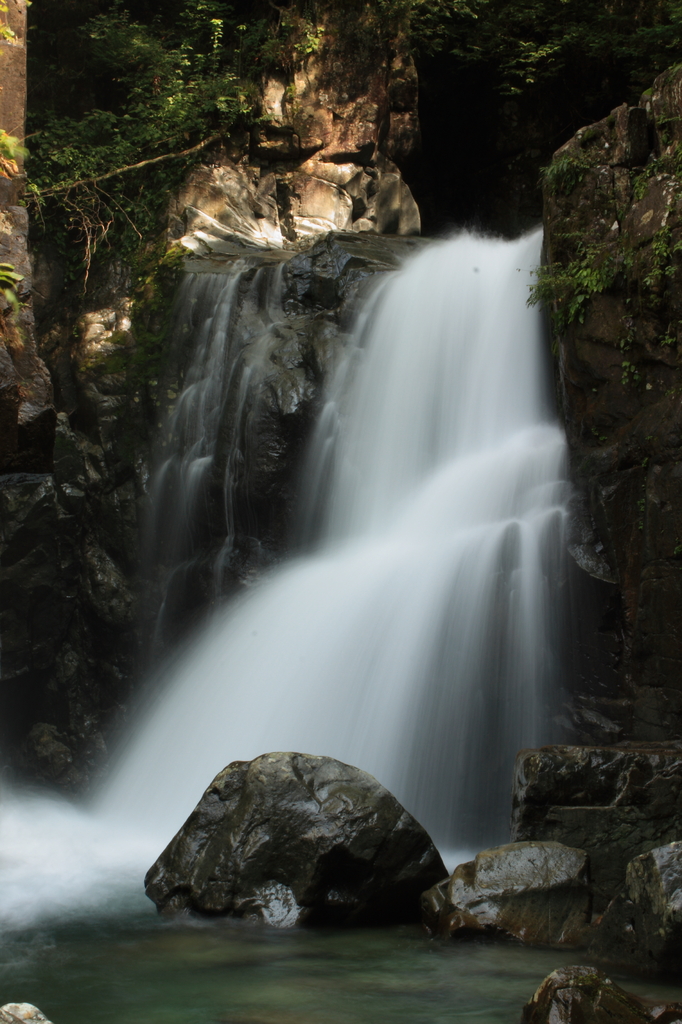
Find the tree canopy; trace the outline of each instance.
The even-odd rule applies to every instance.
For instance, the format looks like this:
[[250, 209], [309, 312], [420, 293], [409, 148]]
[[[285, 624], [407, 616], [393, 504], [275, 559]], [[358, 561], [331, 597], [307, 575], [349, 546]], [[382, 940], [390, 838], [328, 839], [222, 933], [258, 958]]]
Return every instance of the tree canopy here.
[[[291, 69], [317, 48], [326, 11], [342, 0], [165, 0], [34, 0], [29, 13], [29, 200], [45, 233], [70, 257], [72, 274], [100, 247], [116, 239], [116, 252], [125, 255], [156, 229], [168, 193], [200, 156], [203, 141], [248, 126], [258, 118], [257, 83], [266, 68]], [[514, 98], [520, 103], [581, 104], [590, 109], [616, 96], [634, 102], [659, 71], [682, 60], [682, 0], [617, 0], [604, 4], [582, 0], [343, 0], [344, 10], [356, 6], [369, 13], [370, 30], [387, 35], [401, 33], [419, 60], [434, 54], [447, 54], [460, 80], [470, 72], [474, 83], [485, 77], [491, 95]]]

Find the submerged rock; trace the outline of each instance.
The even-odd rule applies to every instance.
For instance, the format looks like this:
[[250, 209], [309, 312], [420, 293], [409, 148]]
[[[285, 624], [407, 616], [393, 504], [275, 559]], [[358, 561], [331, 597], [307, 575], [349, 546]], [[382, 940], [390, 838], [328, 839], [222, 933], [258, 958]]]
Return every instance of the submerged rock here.
[[191, 911], [200, 914], [253, 918], [278, 927], [306, 924], [360, 925], [418, 920], [419, 894], [447, 873], [442, 861], [426, 832], [384, 787], [367, 773], [331, 758], [293, 753], [267, 753], [249, 762], [233, 762], [217, 775], [186, 822], [145, 877], [146, 893], [162, 912]]
[[600, 960], [651, 972], [661, 971], [679, 972], [682, 961], [682, 842], [673, 842], [633, 859], [627, 867], [625, 888], [611, 903], [605, 913], [589, 952]]
[[662, 1015], [662, 1011], [673, 1010], [677, 1007], [660, 1007], [649, 1009], [638, 999], [617, 986], [601, 972], [593, 967], [572, 966], [552, 972], [541, 984], [529, 1002], [523, 1007], [520, 1024], [599, 1024], [641, 1024], [655, 1020], [674, 1022], [680, 1015]]
[[17, 1022], [26, 1022], [26, 1024], [52, 1024], [37, 1007], [27, 1003], [9, 1003], [0, 1007], [0, 1021], [3, 1024], [17, 1024]]
[[682, 836], [682, 748], [679, 744], [640, 743], [615, 747], [587, 747], [553, 746], [519, 752], [514, 771], [512, 825], [512, 840], [556, 841], [585, 850], [589, 855], [595, 910], [599, 913], [623, 887], [627, 864], [635, 857]]
[[436, 885], [422, 896], [423, 920], [429, 931], [445, 935], [461, 936], [473, 933], [508, 936], [532, 945], [578, 945], [584, 938], [590, 920], [591, 896], [588, 884], [589, 861], [584, 851], [570, 848], [558, 843], [520, 842], [497, 847], [479, 853], [473, 861], [460, 865], [450, 879]]

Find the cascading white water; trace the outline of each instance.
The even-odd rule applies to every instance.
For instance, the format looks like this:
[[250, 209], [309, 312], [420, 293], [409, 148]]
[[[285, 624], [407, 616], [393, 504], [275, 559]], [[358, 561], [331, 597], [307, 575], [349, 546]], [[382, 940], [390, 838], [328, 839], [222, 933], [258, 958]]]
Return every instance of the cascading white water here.
[[129, 837], [133, 856], [141, 837], [153, 837], [159, 851], [185, 818], [214, 774], [230, 761], [277, 749], [330, 755], [369, 770], [417, 816], [442, 847], [468, 845], [503, 838], [513, 757], [518, 748], [549, 740], [547, 701], [557, 675], [558, 625], [556, 582], [560, 578], [567, 485], [564, 477], [565, 443], [549, 412], [539, 315], [526, 307], [531, 268], [539, 261], [539, 234], [510, 243], [463, 235], [425, 250], [384, 281], [362, 319], [321, 418], [309, 466], [307, 502], [310, 525], [322, 534], [315, 551], [278, 570], [220, 616], [179, 660], [166, 687], [138, 727], [98, 804], [98, 829], [111, 822], [118, 837]]
[[508, 244], [465, 235], [426, 250], [383, 284], [363, 322], [322, 417], [309, 474], [317, 489], [330, 476], [323, 541], [316, 554], [278, 572], [217, 622], [186, 657], [132, 745], [109, 790], [106, 805], [172, 832], [192, 807], [206, 782], [230, 759], [249, 759], [271, 748], [329, 754], [368, 769], [399, 796], [441, 843], [472, 841], [500, 831], [513, 754], [520, 746], [541, 740], [547, 691], [553, 676], [549, 569], [556, 569], [566, 493], [563, 437], [549, 420], [539, 315], [526, 307], [530, 268], [538, 260], [538, 236]]
[[[197, 560], [203, 558], [213, 538], [206, 537], [211, 514], [206, 513], [212, 497], [222, 494], [221, 510], [213, 509], [213, 517], [223, 523], [222, 550], [213, 552], [216, 596], [220, 593], [221, 564], [229, 557], [235, 539], [234, 488], [241, 456], [240, 434], [249, 418], [248, 401], [254, 401], [253, 377], [258, 378], [271, 353], [273, 322], [284, 319], [281, 303], [282, 263], [255, 269], [246, 261], [238, 260], [223, 274], [189, 274], [181, 285], [175, 307], [175, 318], [170, 347], [191, 352], [182, 389], [166, 425], [159, 451], [160, 460], [153, 478], [151, 499], [152, 515], [147, 529], [146, 558], [165, 577], [162, 587], [163, 597], [156, 621], [155, 638], [162, 647], [164, 631], [173, 632], [183, 611], [173, 607], [173, 599], [180, 599]], [[223, 447], [228, 453], [218, 451], [220, 434]]]

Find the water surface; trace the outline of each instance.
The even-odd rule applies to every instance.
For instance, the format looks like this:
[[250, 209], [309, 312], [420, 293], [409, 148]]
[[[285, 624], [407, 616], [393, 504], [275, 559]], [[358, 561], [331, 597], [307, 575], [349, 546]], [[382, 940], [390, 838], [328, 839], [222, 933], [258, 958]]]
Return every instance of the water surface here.
[[[455, 1020], [464, 1024], [514, 1024], [540, 981], [555, 968], [582, 961], [580, 954], [523, 948], [513, 944], [429, 940], [417, 926], [361, 930], [274, 930], [238, 922], [166, 923], [143, 905], [126, 919], [109, 918], [5, 936], [1, 946], [0, 1001], [32, 1001], [56, 1024], [403, 1024], [444, 1024]], [[682, 998], [682, 988], [612, 976], [630, 990], [653, 999], [670, 1001]]]

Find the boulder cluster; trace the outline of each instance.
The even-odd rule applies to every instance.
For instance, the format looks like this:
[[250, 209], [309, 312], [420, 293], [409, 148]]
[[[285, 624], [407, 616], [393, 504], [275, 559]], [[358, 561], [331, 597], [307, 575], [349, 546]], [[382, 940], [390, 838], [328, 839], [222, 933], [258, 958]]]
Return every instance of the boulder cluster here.
[[[419, 823], [370, 774], [330, 758], [296, 753], [267, 753], [249, 762], [233, 762], [215, 777], [189, 818], [146, 875], [146, 893], [164, 915], [181, 912], [255, 919], [279, 928], [300, 925], [377, 925], [419, 919], [430, 934], [462, 939], [471, 936], [501, 937], [532, 945], [586, 949], [596, 961], [653, 973], [678, 970], [682, 945], [682, 842], [670, 840], [676, 826], [669, 816], [662, 825], [655, 793], [679, 780], [679, 756], [675, 750], [643, 749], [601, 751], [601, 773], [592, 765], [592, 776], [604, 785], [591, 788], [592, 798], [603, 802], [591, 819], [586, 788], [579, 791], [588, 760], [599, 752], [560, 747], [520, 753], [517, 763], [513, 823], [516, 835], [536, 834], [480, 853], [449, 876], [433, 843]], [[544, 789], [547, 765], [551, 764], [555, 784]], [[577, 813], [561, 816], [557, 798]], [[580, 847], [568, 841], [577, 837], [587, 840]], [[571, 804], [578, 795], [584, 806]]]

